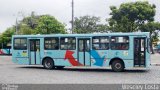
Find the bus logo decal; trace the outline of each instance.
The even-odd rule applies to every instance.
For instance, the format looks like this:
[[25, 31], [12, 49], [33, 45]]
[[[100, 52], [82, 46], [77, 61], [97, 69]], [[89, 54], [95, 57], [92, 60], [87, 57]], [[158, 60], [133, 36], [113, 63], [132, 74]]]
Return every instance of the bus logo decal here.
[[96, 62], [93, 64], [99, 66], [103, 66], [103, 64], [105, 56], [104, 56], [101, 58], [99, 54], [94, 50], [91, 50], [91, 55], [95, 60]]
[[80, 62], [76, 61], [76, 60], [73, 56], [72, 54], [75, 52], [67, 50], [65, 55], [65, 59], [64, 57], [65, 61], [67, 58], [70, 63], [71, 64], [73, 65], [71, 66], [83, 66]]

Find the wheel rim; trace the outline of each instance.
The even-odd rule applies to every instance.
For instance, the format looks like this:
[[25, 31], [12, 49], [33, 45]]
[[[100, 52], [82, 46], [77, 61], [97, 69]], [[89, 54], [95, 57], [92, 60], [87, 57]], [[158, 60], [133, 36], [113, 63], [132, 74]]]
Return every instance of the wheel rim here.
[[46, 67], [49, 68], [51, 67], [51, 62], [50, 61], [46, 61], [45, 64]]
[[115, 68], [120, 69], [121, 68], [121, 64], [120, 63], [116, 63], [115, 66]]

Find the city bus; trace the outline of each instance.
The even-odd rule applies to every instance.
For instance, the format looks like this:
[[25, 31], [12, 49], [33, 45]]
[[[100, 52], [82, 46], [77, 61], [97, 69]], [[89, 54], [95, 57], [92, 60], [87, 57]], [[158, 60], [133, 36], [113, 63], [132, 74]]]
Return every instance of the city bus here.
[[148, 32], [136, 32], [132, 33], [109, 33], [87, 34], [61, 34], [39, 35], [13, 35], [12, 38], [12, 60], [13, 62], [18, 64], [35, 65], [42, 65], [47, 69], [54, 69], [52, 68], [62, 69], [65, 67], [77, 66], [84, 67], [107, 67], [112, 68], [113, 71], [119, 72], [125, 70], [123, 69], [136, 68], [148, 68], [150, 65], [150, 33]]

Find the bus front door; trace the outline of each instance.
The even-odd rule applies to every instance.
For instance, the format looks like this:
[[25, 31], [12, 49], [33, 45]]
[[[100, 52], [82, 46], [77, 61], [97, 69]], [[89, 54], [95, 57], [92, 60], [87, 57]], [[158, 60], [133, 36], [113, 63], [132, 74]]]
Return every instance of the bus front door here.
[[143, 66], [145, 66], [145, 58], [146, 60], [145, 56], [146, 48], [145, 46], [146, 46], [145, 42], [145, 38], [134, 38], [134, 66], [140, 66], [138, 67]]
[[90, 66], [91, 65], [90, 52], [90, 39], [88, 38], [84, 38], [82, 39], [78, 39], [78, 61], [85, 66]]
[[40, 39], [30, 39], [30, 64], [40, 64]]

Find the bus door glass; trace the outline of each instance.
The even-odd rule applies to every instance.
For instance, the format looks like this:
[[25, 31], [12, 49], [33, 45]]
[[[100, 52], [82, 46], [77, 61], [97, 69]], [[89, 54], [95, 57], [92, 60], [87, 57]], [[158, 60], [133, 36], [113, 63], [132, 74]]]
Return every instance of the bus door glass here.
[[91, 65], [90, 58], [90, 39], [88, 38], [84, 38], [82, 39], [78, 39], [78, 58], [79, 62], [85, 66], [90, 66]]
[[30, 64], [40, 64], [40, 39], [30, 39]]
[[145, 62], [146, 58], [145, 59], [146, 53], [146, 42], [145, 44], [146, 39], [144, 38], [134, 38], [134, 66], [145, 66]]

